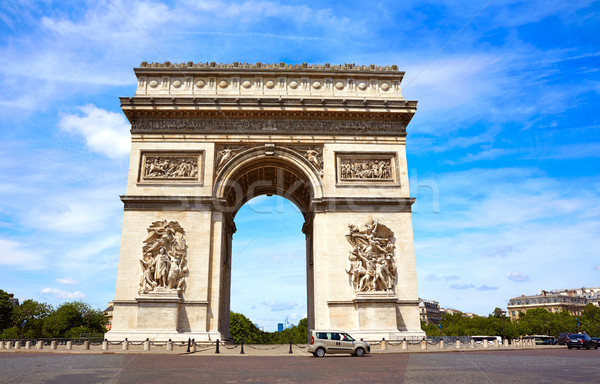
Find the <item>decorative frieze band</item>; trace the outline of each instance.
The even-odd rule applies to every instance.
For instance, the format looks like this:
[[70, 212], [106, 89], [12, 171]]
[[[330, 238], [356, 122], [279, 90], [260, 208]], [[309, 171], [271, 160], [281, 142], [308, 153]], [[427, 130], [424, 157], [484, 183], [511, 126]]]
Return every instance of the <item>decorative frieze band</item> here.
[[135, 134], [140, 133], [187, 132], [196, 133], [227, 132], [231, 133], [240, 132], [266, 133], [281, 132], [287, 132], [317, 134], [355, 134], [384, 133], [397, 134], [405, 132], [405, 124], [400, 121], [321, 120], [261, 119], [141, 119], [132, 121], [131, 132]]
[[398, 179], [396, 161], [396, 154], [392, 152], [374, 152], [370, 153], [352, 152], [343, 152], [341, 153], [336, 153], [337, 179], [338, 184], [354, 184], [358, 182], [374, 184], [398, 184]]
[[202, 183], [203, 152], [193, 151], [195, 152], [141, 152], [140, 167], [138, 179], [140, 183]]

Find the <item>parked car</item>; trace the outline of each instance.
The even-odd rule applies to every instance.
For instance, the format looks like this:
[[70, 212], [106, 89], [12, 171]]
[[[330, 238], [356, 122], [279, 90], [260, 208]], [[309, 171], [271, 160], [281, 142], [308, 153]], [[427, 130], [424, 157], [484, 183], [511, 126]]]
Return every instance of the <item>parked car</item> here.
[[559, 345], [565, 345], [569, 335], [569, 333], [560, 333], [558, 337], [557, 341]]
[[570, 334], [566, 342], [568, 349], [577, 348], [577, 349], [584, 348], [588, 349], [593, 348], [598, 349], [598, 343], [592, 339], [589, 335], [585, 334]]
[[596, 337], [592, 337], [592, 340], [596, 342], [597, 346], [600, 346], [600, 338]]
[[366, 342], [356, 340], [346, 332], [333, 330], [312, 330], [309, 332], [310, 342], [306, 350], [311, 353], [316, 357], [324, 357], [326, 353], [333, 354], [338, 354], [349, 353], [355, 356], [361, 357], [370, 352], [370, 345]]
[[542, 340], [542, 345], [555, 345], [557, 344], [557, 340], [553, 339], [544, 339], [546, 340]]

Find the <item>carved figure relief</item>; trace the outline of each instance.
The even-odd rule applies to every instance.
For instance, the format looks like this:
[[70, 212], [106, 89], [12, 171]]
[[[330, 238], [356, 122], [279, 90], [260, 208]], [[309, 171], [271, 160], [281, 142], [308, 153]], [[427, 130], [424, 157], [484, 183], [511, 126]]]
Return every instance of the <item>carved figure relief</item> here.
[[142, 174], [142, 180], [198, 180], [198, 156], [172, 155], [148, 155], [144, 155]]
[[309, 146], [294, 146], [288, 147], [297, 152], [307, 159], [319, 172], [321, 177], [323, 176], [323, 153], [322, 155], [323, 150], [322, 146], [313, 145]]
[[349, 233], [345, 236], [353, 248], [348, 255], [349, 267], [346, 271], [350, 278], [351, 283], [356, 292], [392, 291], [396, 283], [396, 270], [394, 258], [395, 243], [394, 233], [387, 227], [381, 224], [377, 221], [371, 221], [371, 223], [366, 224], [362, 230], [357, 226], [349, 224]]
[[219, 146], [219, 144], [216, 148], [216, 157], [217, 155], [216, 163], [217, 165], [216, 170], [217, 172], [221, 169], [236, 155], [241, 151], [250, 148], [247, 146], [233, 146], [229, 145], [225, 146]]
[[187, 266], [187, 248], [184, 237], [184, 231], [178, 223], [173, 221], [162, 220], [153, 222], [148, 229], [148, 235], [144, 242], [142, 249], [142, 257], [140, 261], [142, 272], [139, 285], [139, 294], [158, 293], [175, 293], [179, 295], [184, 291], [186, 286], [185, 279], [189, 272]]
[[367, 160], [349, 159], [341, 160], [340, 168], [341, 180], [368, 179], [389, 180], [393, 180], [391, 160], [379, 159]]

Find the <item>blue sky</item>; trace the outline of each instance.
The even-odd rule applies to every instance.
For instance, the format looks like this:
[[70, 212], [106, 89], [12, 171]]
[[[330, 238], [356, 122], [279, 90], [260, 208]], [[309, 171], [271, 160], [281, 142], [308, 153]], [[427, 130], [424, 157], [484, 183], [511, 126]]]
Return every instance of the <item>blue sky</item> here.
[[[420, 296], [437, 300], [444, 306], [484, 314], [505, 305], [510, 297], [550, 289], [600, 285], [600, 84], [600, 1], [313, 1], [180, 1], [101, 1], [2, 1], [0, 16], [0, 287], [23, 299], [30, 298], [55, 304], [80, 298], [101, 309], [114, 295], [123, 206], [118, 197], [125, 192], [129, 145], [129, 125], [120, 110], [118, 97], [134, 95], [136, 80], [132, 70], [142, 61], [251, 62], [397, 64], [406, 74], [403, 84], [405, 98], [419, 101], [418, 111], [410, 125], [407, 145], [412, 195], [418, 198], [413, 219]], [[306, 313], [304, 247], [300, 216], [289, 204], [275, 199], [259, 198], [239, 211], [235, 238], [232, 307], [271, 330], [288, 315], [294, 322]], [[256, 285], [255, 296], [247, 288]]]

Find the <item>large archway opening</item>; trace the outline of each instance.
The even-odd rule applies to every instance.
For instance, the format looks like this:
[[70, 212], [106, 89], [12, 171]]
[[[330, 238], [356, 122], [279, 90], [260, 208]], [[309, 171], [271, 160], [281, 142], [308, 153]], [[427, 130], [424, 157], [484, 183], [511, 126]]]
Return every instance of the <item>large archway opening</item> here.
[[231, 311], [243, 314], [254, 322], [261, 330], [269, 332], [278, 331], [281, 325], [297, 325], [299, 320], [307, 316], [306, 246], [305, 237], [301, 230], [304, 223], [304, 217], [296, 206], [288, 200], [277, 195], [271, 196], [261, 195], [250, 200], [239, 209], [235, 217], [235, 225], [237, 230], [232, 240], [231, 283]]
[[[285, 317], [295, 321], [307, 316], [309, 328], [314, 324], [313, 302], [314, 298], [312, 239], [313, 201], [322, 195], [322, 185], [319, 170], [297, 151], [286, 148], [265, 151], [264, 147], [256, 147], [239, 153], [218, 171], [215, 187], [215, 195], [223, 204], [225, 240], [220, 294], [221, 300], [219, 327], [221, 334], [229, 335], [229, 311], [232, 307], [232, 296], [243, 290], [253, 304], [245, 303], [243, 296], [234, 300], [234, 309], [241, 308], [248, 313], [252, 319], [269, 331], [276, 330], [277, 323], [285, 321]], [[259, 211], [255, 222], [240, 235], [240, 244], [233, 244], [238, 219], [246, 220], [253, 209]], [[270, 271], [267, 267], [253, 261], [251, 255], [243, 259], [244, 246], [251, 246], [256, 238], [260, 238], [257, 249], [264, 262], [275, 269]], [[242, 267], [238, 275], [243, 281], [232, 286], [232, 278], [239, 278], [233, 274], [234, 257], [253, 264], [249, 271], [255, 270], [252, 277]], [[291, 284], [296, 287], [287, 293], [295, 297], [286, 297], [286, 291], [278, 289], [277, 285], [299, 280], [303, 275], [305, 285]], [[303, 247], [295, 246], [285, 250], [287, 240], [296, 245], [302, 238], [304, 242], [304, 262], [297, 260]], [[285, 222], [291, 232], [287, 238], [281, 236], [281, 225], [277, 226], [279, 220]], [[305, 289], [304, 300], [299, 299], [298, 289]], [[266, 283], [262, 288], [252, 285], [252, 281]], [[305, 272], [298, 272], [298, 266], [303, 264]], [[291, 220], [286, 220], [286, 213], [292, 215]], [[264, 276], [276, 274], [272, 280]], [[267, 217], [268, 212], [272, 215], [275, 210], [275, 216]], [[277, 211], [284, 212], [277, 217]], [[288, 315], [280, 312], [291, 311]], [[269, 226], [274, 226], [272, 233]], [[261, 294], [261, 290], [269, 295]], [[286, 274], [291, 279], [285, 279]]]

